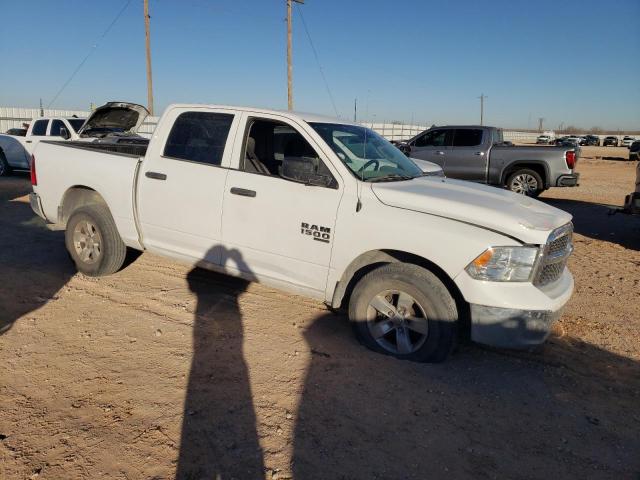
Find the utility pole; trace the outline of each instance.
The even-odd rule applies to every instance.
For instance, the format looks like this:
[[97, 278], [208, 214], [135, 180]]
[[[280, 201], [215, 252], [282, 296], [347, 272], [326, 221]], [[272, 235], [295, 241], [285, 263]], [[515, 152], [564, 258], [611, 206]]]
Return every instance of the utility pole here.
[[543, 123], [545, 119], [545, 118], [540, 117], [538, 120], [538, 131], [541, 132], [543, 131]]
[[479, 97], [481, 105], [480, 112], [480, 123], [481, 127], [483, 125], [484, 109], [484, 99], [489, 97], [483, 94], [482, 93], [480, 97]]
[[153, 94], [152, 71], [151, 61], [150, 38], [150, 21], [148, 0], [144, 0], [145, 35], [146, 49], [146, 62], [147, 84], [147, 105], [150, 115], [154, 115], [153, 106]]
[[292, 67], [292, 1], [300, 4], [304, 4], [304, 0], [286, 0], [287, 6], [287, 82], [288, 104], [288, 109], [289, 111], [293, 110], [293, 93], [292, 74], [293, 76]]
[[354, 123], [358, 122], [357, 121], [357, 96], [354, 100]]

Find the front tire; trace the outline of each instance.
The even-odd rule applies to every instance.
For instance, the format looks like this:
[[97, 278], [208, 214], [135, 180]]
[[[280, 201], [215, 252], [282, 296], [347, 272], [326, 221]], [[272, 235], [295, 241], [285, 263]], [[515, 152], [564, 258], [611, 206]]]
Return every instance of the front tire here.
[[12, 171], [9, 165], [3, 152], [0, 151], [0, 177], [10, 175]]
[[532, 197], [538, 197], [544, 190], [543, 180], [539, 174], [533, 170], [527, 169], [522, 169], [516, 171], [509, 176], [506, 185], [508, 189], [515, 193], [516, 193]]
[[349, 318], [355, 333], [360, 342], [373, 351], [393, 356], [397, 358], [421, 362], [443, 362], [454, 348], [457, 340], [458, 313], [455, 300], [440, 279], [430, 271], [416, 265], [401, 263], [392, 263], [380, 267], [366, 274], [355, 287], [349, 303]]
[[101, 205], [90, 205], [76, 210], [71, 216], [67, 224], [65, 235], [65, 241], [67, 249], [78, 270], [82, 273], [89, 276], [102, 276], [114, 273], [122, 267], [126, 254], [126, 247], [119, 234], [114, 221], [108, 209]]

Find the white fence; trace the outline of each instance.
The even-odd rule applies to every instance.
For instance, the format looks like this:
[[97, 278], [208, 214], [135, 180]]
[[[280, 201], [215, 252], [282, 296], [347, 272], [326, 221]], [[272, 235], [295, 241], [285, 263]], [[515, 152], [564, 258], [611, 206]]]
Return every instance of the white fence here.
[[[30, 123], [32, 119], [43, 116], [48, 117], [71, 117], [75, 115], [80, 118], [87, 118], [91, 112], [57, 109], [50, 109], [26, 108], [0, 107], [0, 134], [11, 128], [21, 128], [25, 124]], [[362, 125], [372, 129], [389, 140], [407, 140], [430, 127], [426, 125], [415, 125], [396, 123], [380, 123], [362, 122]], [[534, 143], [539, 133], [508, 130], [504, 130], [504, 139], [517, 143]], [[153, 133], [159, 117], [147, 117], [138, 132], [149, 134]], [[621, 140], [623, 135], [614, 133], [598, 135], [601, 139], [609, 135], [614, 136]]]

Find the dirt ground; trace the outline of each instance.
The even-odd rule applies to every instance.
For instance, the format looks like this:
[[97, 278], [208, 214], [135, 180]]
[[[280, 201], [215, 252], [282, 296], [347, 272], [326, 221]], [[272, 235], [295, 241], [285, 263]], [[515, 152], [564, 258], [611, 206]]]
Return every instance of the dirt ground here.
[[635, 163], [622, 161], [627, 149], [585, 148], [578, 168], [582, 175], [580, 187], [547, 191], [540, 199], [574, 214], [576, 251], [570, 262], [577, 289], [550, 341], [534, 352], [494, 350], [465, 343], [447, 363], [434, 365], [403, 362], [369, 352], [356, 342], [344, 317], [327, 311], [322, 304], [254, 284], [248, 284], [144, 254], [115, 276], [97, 279], [76, 275], [64, 249], [63, 233], [48, 231], [30, 210], [25, 196], [31, 188], [25, 175], [0, 180], [0, 479], [233, 479], [417, 479], [434, 478], [541, 479], [545, 478], [638, 479], [640, 468], [640, 217], [608, 216], [605, 204], [620, 205], [633, 186]]

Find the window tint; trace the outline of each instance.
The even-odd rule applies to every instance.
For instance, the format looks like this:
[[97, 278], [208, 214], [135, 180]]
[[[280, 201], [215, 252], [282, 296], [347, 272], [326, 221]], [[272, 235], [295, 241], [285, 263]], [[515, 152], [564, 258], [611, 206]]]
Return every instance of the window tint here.
[[34, 125], [31, 134], [35, 136], [44, 136], [46, 133], [48, 122], [48, 120], [38, 120], [34, 122]]
[[439, 146], [447, 146], [447, 136], [448, 130], [433, 130], [427, 132], [416, 140], [414, 144], [416, 147]]
[[82, 126], [85, 122], [85, 119], [68, 119], [68, 121], [76, 133]]
[[482, 138], [483, 130], [479, 129], [456, 129], [455, 132], [453, 142], [453, 146], [457, 147], [476, 146], [480, 145], [482, 142]]
[[227, 114], [203, 112], [187, 112], [180, 115], [176, 120], [169, 135], [164, 151], [165, 156], [213, 165], [220, 165], [222, 160], [225, 146], [233, 118], [233, 114]]
[[51, 127], [49, 136], [61, 136], [60, 132], [61, 128], [67, 128], [64, 123], [60, 120], [53, 120], [51, 124]]

